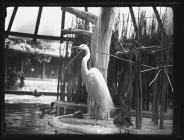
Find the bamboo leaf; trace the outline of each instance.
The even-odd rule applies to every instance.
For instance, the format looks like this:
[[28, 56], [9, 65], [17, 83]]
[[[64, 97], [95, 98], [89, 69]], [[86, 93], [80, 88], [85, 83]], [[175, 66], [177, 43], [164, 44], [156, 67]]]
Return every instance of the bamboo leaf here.
[[159, 70], [154, 79], [150, 82], [149, 86], [156, 80], [158, 76], [161, 71], [162, 70]]
[[173, 87], [170, 79], [167, 71], [164, 69], [165, 73], [167, 77], [171, 88], [173, 93], [174, 93]]

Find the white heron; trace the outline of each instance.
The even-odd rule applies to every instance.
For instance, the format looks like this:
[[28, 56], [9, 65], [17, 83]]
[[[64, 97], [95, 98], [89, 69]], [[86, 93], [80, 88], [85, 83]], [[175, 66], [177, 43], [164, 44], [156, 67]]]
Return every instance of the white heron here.
[[87, 63], [90, 58], [90, 51], [88, 46], [84, 44], [74, 47], [85, 51], [86, 55], [83, 57], [81, 67], [81, 71], [83, 83], [85, 84], [87, 92], [88, 92], [88, 96], [90, 96], [94, 103], [94, 106], [92, 106], [95, 113], [95, 119], [109, 119], [110, 117], [110, 112], [111, 110], [114, 106], [110, 93], [104, 78], [101, 72], [96, 68], [94, 68], [88, 69], [87, 64]]

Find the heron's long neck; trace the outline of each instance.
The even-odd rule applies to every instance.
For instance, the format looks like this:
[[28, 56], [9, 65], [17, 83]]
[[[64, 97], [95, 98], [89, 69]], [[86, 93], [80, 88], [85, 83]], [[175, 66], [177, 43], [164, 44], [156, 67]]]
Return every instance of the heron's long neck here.
[[81, 70], [83, 81], [84, 82], [86, 82], [87, 75], [89, 70], [88, 71], [87, 63], [90, 58], [90, 51], [88, 50], [87, 49], [86, 54], [83, 58], [81, 66]]

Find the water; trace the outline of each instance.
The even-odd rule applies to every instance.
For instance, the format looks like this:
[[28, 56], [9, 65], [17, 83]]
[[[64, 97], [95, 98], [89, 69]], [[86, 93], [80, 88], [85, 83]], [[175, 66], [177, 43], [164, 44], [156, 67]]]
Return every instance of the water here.
[[5, 107], [5, 112], [6, 130], [6, 134], [55, 134], [55, 131], [48, 125], [48, 121], [53, 117], [56, 115], [54, 114], [44, 114], [46, 115], [42, 118], [40, 118], [40, 112], [39, 110], [42, 105], [43, 107], [43, 104], [28, 104], [24, 103], [12, 104], [7, 104], [6, 102]]
[[[48, 125], [48, 121], [55, 117], [55, 114], [45, 114], [44, 117], [40, 114], [40, 108], [44, 107], [45, 108], [49, 108], [49, 104], [54, 101], [56, 101], [57, 97], [53, 96], [45, 96], [35, 97], [31, 95], [21, 95], [5, 94], [5, 112], [6, 130], [6, 134], [55, 134], [55, 130], [54, 130]], [[66, 114], [70, 114], [77, 110], [82, 109], [83, 113], [87, 113], [87, 109], [82, 107], [74, 107], [72, 108], [67, 108], [65, 111], [64, 108], [59, 109], [61, 113], [60, 115]]]

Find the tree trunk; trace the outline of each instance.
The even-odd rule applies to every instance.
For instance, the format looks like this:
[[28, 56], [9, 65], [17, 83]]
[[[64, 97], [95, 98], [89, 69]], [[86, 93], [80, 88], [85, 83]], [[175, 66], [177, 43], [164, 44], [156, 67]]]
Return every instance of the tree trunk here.
[[109, 60], [109, 55], [105, 55], [101, 53], [97, 52], [100, 51], [105, 53], [109, 53], [111, 40], [112, 30], [114, 23], [115, 13], [115, 9], [111, 7], [106, 7], [101, 9], [101, 14], [100, 12], [99, 18], [97, 21], [95, 28], [94, 35], [92, 38], [91, 45], [91, 52], [92, 58], [91, 56], [92, 61], [92, 65], [98, 68], [102, 73], [106, 81], [107, 79], [107, 71]]
[[[100, 51], [105, 53], [109, 53], [111, 40], [112, 31], [113, 25], [114, 27], [115, 12], [115, 8], [109, 7], [105, 7], [101, 9], [101, 12], [95, 26], [94, 36], [92, 37], [91, 44], [91, 66], [94, 66], [98, 68], [102, 73], [104, 77], [105, 81], [107, 81], [107, 71], [109, 60], [109, 55], [105, 55], [101, 53], [97, 52]], [[99, 115], [95, 114], [95, 118], [105, 119], [107, 118], [106, 116], [102, 116], [103, 112], [100, 111], [98, 112], [95, 109], [95, 112], [91, 113], [90, 116], [94, 118], [93, 113], [98, 113], [98, 114]], [[93, 105], [93, 102], [89, 102], [88, 108], [88, 112], [91, 107], [91, 106], [95, 106], [97, 105]]]

